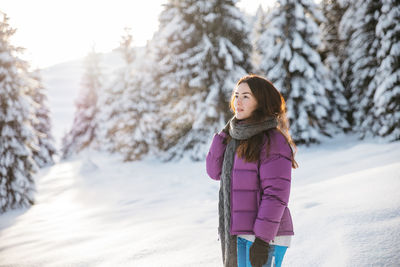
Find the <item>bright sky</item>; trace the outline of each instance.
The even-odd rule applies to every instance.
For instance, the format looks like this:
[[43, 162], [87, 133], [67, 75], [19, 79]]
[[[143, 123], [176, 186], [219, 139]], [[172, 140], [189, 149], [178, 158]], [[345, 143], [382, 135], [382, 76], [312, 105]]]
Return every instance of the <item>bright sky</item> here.
[[[44, 68], [62, 62], [82, 57], [86, 55], [94, 44], [97, 52], [108, 52], [118, 46], [125, 27], [130, 27], [134, 38], [134, 45], [139, 46], [145, 45], [147, 40], [151, 39], [158, 26], [158, 16], [167, 0], [147, 0], [143, 1], [123, 0], [40, 0], [1, 0], [0, 11], [8, 14], [10, 25], [18, 30], [12, 40], [14, 45], [26, 47], [24, 57], [32, 63], [32, 67]], [[249, 13], [254, 13], [260, 4], [264, 7], [272, 4], [275, 0], [243, 0], [237, 5]]]

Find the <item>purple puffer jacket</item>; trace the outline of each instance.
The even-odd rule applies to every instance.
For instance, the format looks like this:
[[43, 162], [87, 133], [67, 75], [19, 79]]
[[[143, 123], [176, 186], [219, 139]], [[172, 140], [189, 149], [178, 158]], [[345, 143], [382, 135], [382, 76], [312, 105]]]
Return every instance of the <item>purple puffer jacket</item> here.
[[[231, 235], [250, 234], [257, 236], [267, 242], [273, 240], [275, 236], [288, 235], [294, 235], [292, 221], [289, 209], [287, 207], [289, 198], [291, 181], [291, 150], [284, 137], [278, 130], [270, 130], [270, 136], [271, 140], [270, 145], [269, 156], [266, 155], [266, 140], [263, 146], [259, 162], [246, 162], [235, 154], [232, 173], [231, 192], [231, 227], [230, 231]], [[206, 167], [208, 175], [215, 180], [220, 180], [224, 153], [226, 146], [222, 143], [227, 134], [221, 133], [214, 136], [210, 149], [206, 158]]]

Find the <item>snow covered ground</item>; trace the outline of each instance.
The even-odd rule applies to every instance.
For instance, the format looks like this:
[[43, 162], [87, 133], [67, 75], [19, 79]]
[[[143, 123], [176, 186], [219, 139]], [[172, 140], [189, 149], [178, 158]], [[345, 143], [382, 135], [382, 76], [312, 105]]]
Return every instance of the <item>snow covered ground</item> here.
[[[36, 204], [30, 208], [12, 211], [0, 216], [0, 266], [221, 266], [220, 246], [217, 237], [217, 204], [219, 183], [207, 177], [204, 162], [188, 162], [161, 164], [153, 160], [123, 164], [118, 157], [99, 153], [86, 153], [71, 160], [62, 162], [41, 171], [37, 178]], [[284, 266], [400, 266], [400, 143], [381, 144], [376, 141], [358, 141], [352, 136], [339, 136], [318, 146], [300, 147], [297, 158], [301, 168], [293, 171], [292, 193], [290, 203], [295, 229], [295, 237], [285, 257]]]

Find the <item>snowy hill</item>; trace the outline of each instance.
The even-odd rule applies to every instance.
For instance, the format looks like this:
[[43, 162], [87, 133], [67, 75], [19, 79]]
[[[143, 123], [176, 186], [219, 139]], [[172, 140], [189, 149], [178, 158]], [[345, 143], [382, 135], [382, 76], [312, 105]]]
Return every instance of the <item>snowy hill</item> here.
[[[221, 266], [220, 247], [217, 238], [217, 204], [219, 184], [206, 176], [204, 162], [188, 162], [161, 164], [151, 161], [122, 163], [118, 157], [95, 153], [87, 153], [69, 161], [63, 162], [42, 171], [37, 180], [36, 204], [29, 209], [12, 211], [0, 216], [0, 266]], [[297, 159], [301, 167], [293, 172], [292, 194], [290, 202], [295, 228], [295, 238], [285, 257], [284, 266], [400, 266], [400, 143], [380, 144], [375, 141], [357, 141], [353, 136], [340, 136], [319, 146], [300, 147]]]

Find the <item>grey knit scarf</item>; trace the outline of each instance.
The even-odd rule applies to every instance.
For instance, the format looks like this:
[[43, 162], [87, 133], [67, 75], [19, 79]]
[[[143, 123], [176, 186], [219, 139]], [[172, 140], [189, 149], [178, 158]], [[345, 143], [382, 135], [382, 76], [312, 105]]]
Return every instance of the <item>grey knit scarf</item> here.
[[255, 123], [239, 123], [236, 118], [232, 118], [229, 123], [230, 123], [229, 133], [232, 138], [228, 144], [225, 150], [220, 183], [218, 213], [219, 211], [219, 225], [218, 230], [221, 244], [223, 263], [225, 267], [237, 267], [237, 251], [236, 236], [230, 235], [231, 219], [230, 199], [231, 191], [231, 174], [236, 150], [241, 140], [245, 140], [259, 133], [272, 128], [276, 128], [278, 124], [275, 117], [268, 117], [263, 121]]

